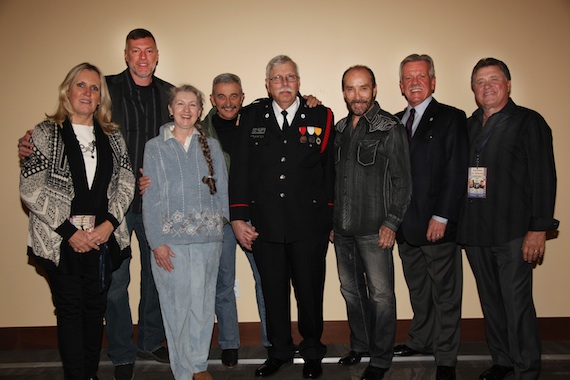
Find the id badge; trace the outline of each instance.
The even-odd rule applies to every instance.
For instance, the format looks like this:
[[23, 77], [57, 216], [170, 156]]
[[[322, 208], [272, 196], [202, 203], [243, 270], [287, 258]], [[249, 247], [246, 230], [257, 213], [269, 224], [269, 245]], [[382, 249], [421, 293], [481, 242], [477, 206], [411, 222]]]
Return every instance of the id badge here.
[[487, 168], [485, 167], [468, 167], [468, 187], [467, 192], [468, 198], [486, 198]]
[[93, 229], [95, 225], [95, 215], [72, 215], [69, 220], [72, 224], [77, 228], [81, 230], [89, 231]]

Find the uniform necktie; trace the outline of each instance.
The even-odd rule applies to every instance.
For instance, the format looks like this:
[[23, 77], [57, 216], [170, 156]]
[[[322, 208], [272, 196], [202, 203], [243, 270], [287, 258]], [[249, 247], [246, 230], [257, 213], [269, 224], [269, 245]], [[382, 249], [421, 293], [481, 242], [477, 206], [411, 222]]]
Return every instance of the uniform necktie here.
[[413, 129], [412, 131], [413, 125], [415, 112], [415, 108], [411, 108], [409, 117], [408, 118], [406, 124], [406, 128], [409, 142], [410, 141], [411, 141], [413, 133]]
[[285, 131], [288, 127], [289, 129], [289, 124], [287, 118], [288, 111], [284, 110], [280, 113], [283, 115], [284, 119], [282, 126], [282, 130]]

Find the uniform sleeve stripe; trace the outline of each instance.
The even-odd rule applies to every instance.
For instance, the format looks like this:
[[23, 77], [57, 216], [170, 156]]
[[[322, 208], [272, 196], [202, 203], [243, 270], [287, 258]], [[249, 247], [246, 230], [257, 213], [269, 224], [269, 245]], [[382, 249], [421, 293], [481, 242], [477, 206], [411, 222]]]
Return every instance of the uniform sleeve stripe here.
[[233, 204], [229, 206], [230, 208], [243, 207], [249, 207], [249, 205], [247, 204]]

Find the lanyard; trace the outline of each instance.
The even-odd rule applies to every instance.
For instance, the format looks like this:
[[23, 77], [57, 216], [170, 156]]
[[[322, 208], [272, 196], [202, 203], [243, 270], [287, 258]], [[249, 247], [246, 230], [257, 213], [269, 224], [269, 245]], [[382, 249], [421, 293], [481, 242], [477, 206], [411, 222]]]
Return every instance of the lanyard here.
[[[482, 137], [480, 134], [478, 141], [479, 141], [476, 146], [475, 148], [476, 158], [476, 167], [479, 167], [480, 157], [481, 154], [488, 142], [495, 129], [493, 124], [490, 125], [489, 120], [488, 120], [486, 124], [488, 125], [486, 133]], [[483, 126], [482, 128], [484, 130], [485, 130]], [[494, 116], [493, 114], [491, 117]]]

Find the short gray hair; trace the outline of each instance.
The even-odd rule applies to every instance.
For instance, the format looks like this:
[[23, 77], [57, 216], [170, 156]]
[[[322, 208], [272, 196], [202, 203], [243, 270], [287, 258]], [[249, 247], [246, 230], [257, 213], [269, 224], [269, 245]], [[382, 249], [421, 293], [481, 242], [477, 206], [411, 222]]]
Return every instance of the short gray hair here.
[[429, 66], [429, 76], [432, 80], [435, 76], [435, 69], [433, 60], [429, 55], [425, 54], [412, 54], [404, 58], [404, 59], [400, 64], [399, 74], [400, 76], [400, 80], [403, 80], [403, 69], [404, 65], [410, 62], [414, 62], [421, 61], [427, 62]]
[[267, 65], [266, 68], [266, 79], [269, 79], [270, 73], [272, 69], [276, 66], [281, 65], [287, 63], [291, 63], [293, 64], [296, 75], [299, 75], [298, 68], [297, 64], [289, 57], [285, 55], [278, 55], [270, 60]]
[[244, 92], [243, 91], [241, 83], [241, 79], [237, 75], [230, 73], [222, 73], [215, 77], [213, 81], [212, 88], [212, 94], [214, 93], [214, 89], [215, 85], [222, 83], [226, 84], [230, 84], [234, 83], [238, 84], [239, 88], [240, 88], [240, 92]]

